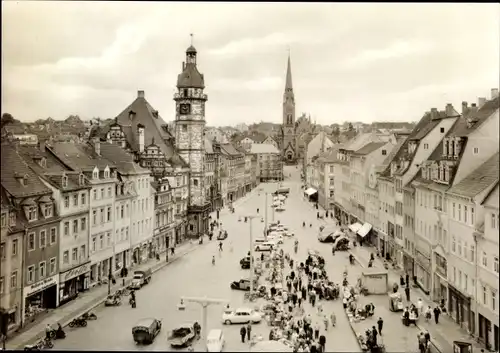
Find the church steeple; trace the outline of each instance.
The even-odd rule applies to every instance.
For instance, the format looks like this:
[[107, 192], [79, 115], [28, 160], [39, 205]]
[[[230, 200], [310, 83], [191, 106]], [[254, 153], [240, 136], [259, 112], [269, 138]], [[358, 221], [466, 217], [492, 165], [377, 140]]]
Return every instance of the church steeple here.
[[292, 75], [291, 70], [291, 61], [290, 54], [289, 52], [288, 59], [287, 68], [286, 79], [285, 92], [289, 92], [293, 93]]

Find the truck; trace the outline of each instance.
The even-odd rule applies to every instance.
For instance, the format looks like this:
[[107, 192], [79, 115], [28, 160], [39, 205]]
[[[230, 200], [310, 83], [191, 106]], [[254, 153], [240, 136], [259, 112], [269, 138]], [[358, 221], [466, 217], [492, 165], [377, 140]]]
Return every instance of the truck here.
[[147, 269], [145, 270], [138, 270], [134, 271], [134, 275], [130, 287], [132, 289], [138, 289], [142, 288], [143, 285], [147, 284], [151, 281], [152, 273], [151, 269]]

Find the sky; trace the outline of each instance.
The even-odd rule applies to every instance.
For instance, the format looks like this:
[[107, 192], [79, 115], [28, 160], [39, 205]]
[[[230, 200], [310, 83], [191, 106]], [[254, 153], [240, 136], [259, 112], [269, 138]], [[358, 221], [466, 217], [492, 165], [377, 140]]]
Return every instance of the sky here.
[[2, 1], [2, 113], [7, 112], [23, 122], [50, 117], [61, 120], [74, 113], [87, 120], [93, 117], [114, 118], [136, 98], [138, 90], [144, 90], [146, 98], [166, 122], [174, 120], [175, 108], [173, 99], [177, 79], [193, 32], [193, 43], [198, 52], [198, 68], [205, 76], [205, 92], [208, 96], [206, 111], [207, 125], [218, 126], [265, 121], [281, 123], [287, 58], [290, 51], [297, 118], [303, 111], [319, 124], [341, 123], [345, 121], [417, 121], [431, 107], [443, 109], [448, 102], [460, 110], [461, 101], [476, 102], [478, 97], [490, 97], [490, 90], [499, 86], [500, 8], [498, 4], [434, 3], [395, 4], [327, 3], [264, 3], [124, 2]]

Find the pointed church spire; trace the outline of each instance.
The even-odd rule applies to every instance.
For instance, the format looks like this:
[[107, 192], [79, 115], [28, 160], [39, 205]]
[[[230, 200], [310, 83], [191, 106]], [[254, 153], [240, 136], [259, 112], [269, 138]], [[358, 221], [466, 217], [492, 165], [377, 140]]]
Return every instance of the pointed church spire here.
[[288, 50], [288, 60], [287, 67], [286, 82], [285, 91], [288, 92], [293, 92], [292, 78], [291, 67], [290, 48]]

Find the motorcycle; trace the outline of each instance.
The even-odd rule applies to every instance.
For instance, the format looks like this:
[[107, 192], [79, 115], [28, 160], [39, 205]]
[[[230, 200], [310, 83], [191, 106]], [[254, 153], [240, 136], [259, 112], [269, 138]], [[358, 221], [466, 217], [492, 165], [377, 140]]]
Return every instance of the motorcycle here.
[[87, 325], [87, 321], [82, 318], [75, 318], [69, 323], [69, 327], [73, 328], [74, 327], [86, 327]]
[[26, 345], [24, 348], [25, 351], [31, 351], [33, 350], [37, 351], [38, 350], [42, 350], [46, 348], [50, 349], [54, 346], [51, 340], [46, 338], [40, 340], [34, 344], [30, 345]]
[[[87, 320], [85, 321], [93, 320], [97, 320], [97, 315], [95, 313], [91, 312], [87, 312], [82, 315], [82, 319]], [[123, 293], [122, 294], [123, 296]]]

